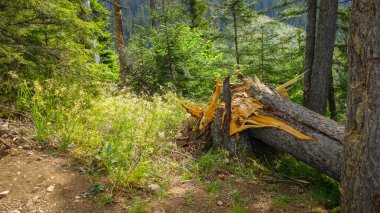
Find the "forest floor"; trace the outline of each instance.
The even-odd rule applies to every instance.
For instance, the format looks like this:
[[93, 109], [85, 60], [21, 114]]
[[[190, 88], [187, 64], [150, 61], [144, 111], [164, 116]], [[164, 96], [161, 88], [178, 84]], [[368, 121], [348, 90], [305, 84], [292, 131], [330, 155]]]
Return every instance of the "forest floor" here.
[[183, 212], [301, 212], [328, 212], [312, 199], [309, 192], [295, 183], [285, 184], [269, 184], [262, 180], [271, 178], [267, 176], [260, 176], [256, 179], [246, 179], [226, 173], [214, 174], [206, 178], [185, 180], [181, 177], [174, 175], [169, 182], [165, 193], [161, 193], [159, 186], [149, 186], [150, 190], [120, 190], [112, 193], [112, 197], [93, 195], [94, 187], [91, 175], [85, 173], [80, 162], [72, 157], [67, 153], [62, 153], [55, 149], [38, 146], [32, 137], [27, 134], [29, 128], [27, 124], [4, 121], [0, 121], [0, 208], [0, 212], [135, 212], [152, 212], [156, 213]]

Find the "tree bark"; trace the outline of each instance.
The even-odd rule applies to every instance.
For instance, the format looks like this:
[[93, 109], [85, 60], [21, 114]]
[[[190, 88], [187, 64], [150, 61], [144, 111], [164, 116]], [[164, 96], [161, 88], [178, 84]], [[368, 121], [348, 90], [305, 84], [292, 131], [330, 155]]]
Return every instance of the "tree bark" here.
[[291, 135], [285, 132], [275, 128], [264, 128], [250, 129], [251, 136], [260, 140], [275, 148], [283, 151], [292, 155], [299, 160], [308, 164], [320, 171], [337, 180], [340, 179], [342, 155], [342, 149], [344, 128], [336, 122], [307, 109], [288, 100], [281, 99], [267, 93], [256, 90], [254, 87], [251, 87], [251, 95], [265, 105], [265, 112], [270, 112], [268, 115], [287, 122], [300, 131], [318, 139], [318, 142], [304, 141], [298, 140]]
[[233, 10], [234, 10], [232, 14], [233, 14], [233, 19], [234, 35], [234, 42], [235, 50], [236, 64], [239, 65], [240, 63], [239, 48], [238, 44], [237, 25], [238, 24], [237, 21], [236, 12], [234, 7]]
[[330, 79], [332, 76], [333, 50], [334, 50], [336, 27], [337, 23], [338, 0], [320, 0], [320, 7], [319, 20], [318, 24], [315, 44], [314, 59], [312, 67], [312, 71], [311, 75], [310, 86], [308, 96], [305, 102], [305, 107], [306, 107], [322, 115], [326, 114], [327, 101], [328, 97]]
[[347, 117], [344, 152], [344, 160], [342, 172], [342, 187], [341, 212], [366, 212], [370, 213], [380, 212], [380, 39], [380, 0], [353, 0], [352, 15], [350, 24], [349, 41], [348, 49], [349, 53], [349, 80]]
[[117, 50], [119, 58], [119, 60], [120, 72], [119, 77], [122, 83], [125, 82], [126, 78], [126, 56], [124, 50], [124, 39], [123, 30], [122, 11], [121, 4], [120, 0], [113, 0], [114, 12], [115, 21], [115, 25], [117, 37]]
[[307, 16], [306, 37], [306, 43], [304, 61], [304, 71], [306, 72], [304, 75], [304, 84], [303, 103], [304, 107], [309, 101], [310, 89], [312, 69], [314, 58], [315, 37], [316, 31], [317, 8], [317, 0], [308, 0], [307, 7]]

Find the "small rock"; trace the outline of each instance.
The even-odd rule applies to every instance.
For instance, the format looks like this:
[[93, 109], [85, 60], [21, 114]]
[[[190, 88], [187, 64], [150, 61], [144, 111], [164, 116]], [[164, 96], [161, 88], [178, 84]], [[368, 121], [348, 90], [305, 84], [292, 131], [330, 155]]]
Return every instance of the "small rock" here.
[[157, 184], [149, 184], [148, 187], [149, 189], [156, 192], [160, 190], [162, 188]]
[[30, 208], [38, 201], [39, 197], [40, 196], [35, 196], [29, 200], [28, 201], [26, 204], [27, 209], [28, 208]]
[[82, 197], [79, 196], [75, 196], [75, 198], [74, 202], [80, 202], [80, 198]]
[[211, 184], [211, 181], [210, 180], [206, 180], [205, 183], [206, 184]]
[[220, 180], [225, 180], [226, 176], [223, 174], [219, 174], [218, 177]]
[[34, 187], [32, 190], [33, 194], [34, 193], [38, 191], [40, 187]]
[[48, 192], [53, 192], [55, 187], [54, 185], [50, 185], [47, 189]]
[[7, 191], [0, 192], [0, 199], [3, 198], [4, 198], [8, 195], [10, 191], [9, 190], [5, 190]]
[[224, 205], [223, 204], [223, 201], [219, 200], [218, 202], [217, 200], [217, 204], [220, 206]]

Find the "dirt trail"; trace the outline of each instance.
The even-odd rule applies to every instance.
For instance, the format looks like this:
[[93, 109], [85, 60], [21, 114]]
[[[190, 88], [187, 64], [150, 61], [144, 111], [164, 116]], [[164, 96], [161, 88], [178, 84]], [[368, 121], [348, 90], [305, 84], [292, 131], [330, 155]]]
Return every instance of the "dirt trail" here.
[[92, 188], [88, 178], [80, 172], [79, 165], [70, 157], [60, 155], [50, 150], [44, 151], [34, 143], [33, 138], [28, 137], [29, 127], [23, 124], [7, 122], [2, 121], [0, 124], [0, 139], [2, 143], [0, 145], [0, 192], [5, 191], [9, 191], [6, 197], [0, 199], [0, 212], [86, 212], [99, 212], [103, 209], [94, 204], [91, 198], [83, 196], [85, 192]]
[[[242, 180], [229, 175], [213, 177], [208, 180], [183, 180], [179, 177], [173, 177], [167, 193], [160, 195], [144, 190], [135, 194], [125, 191], [120, 191], [113, 196], [114, 204], [102, 205], [92, 196], [85, 196], [85, 192], [91, 191], [92, 185], [90, 177], [82, 173], [80, 169], [81, 165], [72, 158], [64, 154], [60, 154], [52, 150], [42, 150], [28, 135], [29, 128], [27, 126], [0, 121], [0, 193], [9, 190], [8, 194], [0, 200], [0, 212], [16, 213], [21, 212], [129, 212], [133, 209], [137, 212], [169, 213], [173, 212], [229, 212], [233, 209], [236, 196], [234, 192], [238, 191], [241, 200], [248, 212], [309, 212], [309, 204], [307, 200], [292, 201], [292, 203], [281, 205], [273, 205], [273, 200], [280, 195], [297, 196], [305, 192], [298, 187], [289, 185], [274, 187], [259, 181]], [[206, 188], [217, 181], [221, 188], [212, 193]], [[138, 211], [133, 207], [138, 202], [142, 204], [142, 210]], [[313, 208], [314, 212], [328, 212], [320, 208]], [[139, 194], [139, 200], [136, 201], [136, 194]]]

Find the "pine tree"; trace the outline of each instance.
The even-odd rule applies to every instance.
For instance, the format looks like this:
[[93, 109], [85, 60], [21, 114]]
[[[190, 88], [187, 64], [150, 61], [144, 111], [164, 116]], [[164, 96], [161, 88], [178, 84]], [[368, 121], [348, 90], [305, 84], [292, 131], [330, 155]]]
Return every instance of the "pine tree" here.
[[189, 15], [191, 24], [190, 23], [191, 28], [203, 28], [207, 27], [208, 23], [208, 22], [205, 17], [208, 10], [208, 5], [206, 1], [207, 0], [183, 0], [183, 4], [185, 5], [185, 9]]
[[221, 11], [221, 15], [220, 19], [228, 22], [226, 23], [233, 28], [233, 33], [232, 38], [234, 46], [235, 57], [236, 63], [238, 66], [240, 63], [239, 38], [241, 28], [250, 22], [251, 18], [254, 16], [249, 4], [244, 0], [225, 0], [223, 3], [223, 10]]
[[[114, 78], [108, 65], [112, 66], [112, 59], [107, 66], [105, 63], [96, 64], [94, 60], [94, 54], [96, 51], [93, 47], [93, 42], [94, 38], [107, 37], [106, 26], [107, 13], [101, 5], [95, 0], [89, 0], [92, 7], [90, 11], [86, 6], [84, 1], [48, 0], [14, 0], [0, 5], [0, 35], [0, 59], [0, 75], [1, 81], [0, 90], [2, 102], [11, 102], [15, 101], [17, 92], [21, 85], [31, 86], [33, 81], [42, 81], [49, 79], [56, 81], [62, 80], [74, 82], [81, 81], [83, 86], [91, 84], [97, 79], [101, 78], [105, 80]], [[99, 53], [109, 50], [110, 47], [104, 46], [100, 41], [96, 48]], [[91, 19], [87, 18], [92, 15]]]

